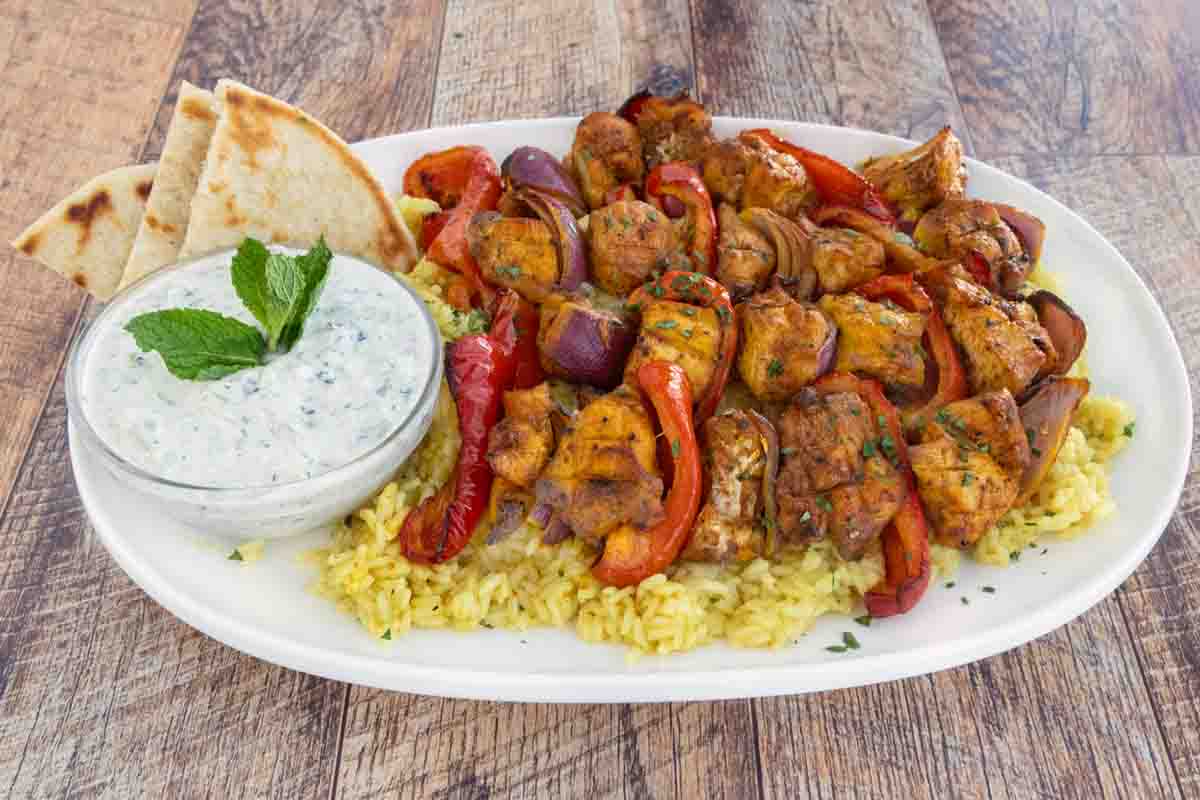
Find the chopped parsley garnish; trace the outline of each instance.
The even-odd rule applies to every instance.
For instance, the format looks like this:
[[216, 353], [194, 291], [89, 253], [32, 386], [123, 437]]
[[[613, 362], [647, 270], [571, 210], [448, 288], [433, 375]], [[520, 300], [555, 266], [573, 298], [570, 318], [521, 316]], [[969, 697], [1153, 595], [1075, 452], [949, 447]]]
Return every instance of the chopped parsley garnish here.
[[843, 645], [832, 645], [825, 647], [825, 650], [835, 653], [844, 653], [848, 650], [847, 646]]
[[965, 596], [963, 596], [959, 598], [963, 606], [964, 605], [969, 605], [969, 599]]
[[1136, 422], [1130, 422], [1124, 426], [1123, 431], [1123, 435], [1128, 438], [1132, 438], [1135, 432]]
[[236, 561], [244, 561], [244, 558], [239, 549], [235, 548], [226, 559]]
[[[717, 308], [716, 312], [721, 322], [726, 323], [730, 321], [731, 315], [730, 310], [722, 306]], [[699, 287], [707, 294], [708, 292], [707, 288], [703, 286]]]
[[811, 521], [812, 517], [810, 510], [805, 510], [799, 518], [799, 523], [806, 523]]
[[1015, 562], [1020, 560], [1021, 556], [1021, 551], [1012, 551], [1009, 555], [1010, 561]]
[[875, 454], [876, 450], [875, 442], [871, 440], [868, 440], [863, 443], [862, 454], [864, 458], [870, 458]]
[[678, 325], [678, 321], [671, 319], [661, 320], [655, 324], [655, 328], [665, 330], [675, 329]]
[[843, 633], [842, 639], [844, 644], [847, 648], [854, 650], [861, 647], [860, 643], [852, 632], [847, 631]]
[[955, 587], [956, 583], [955, 581], [949, 581], [945, 583], [945, 587], [946, 589], [950, 589]]
[[671, 452], [673, 457], [678, 458], [680, 454], [681, 448], [680, 440], [676, 439], [671, 442]]
[[974, 480], [974, 475], [970, 472], [964, 472], [962, 476], [961, 485], [965, 487], [969, 486]]
[[514, 264], [512, 265], [504, 265], [496, 267], [497, 274], [510, 280], [516, 280], [520, 279], [523, 273], [520, 267]]
[[995, 587], [988, 585], [981, 587], [981, 589], [984, 593], [993, 594], [996, 592]]
[[697, 313], [696, 309], [690, 307], [686, 307], [682, 309], [682, 313], [686, 316], [691, 317], [695, 317]]
[[815, 499], [816, 505], [823, 511], [827, 512], [832, 512], [833, 506], [830, 500], [824, 494], [818, 494]]
[[865, 627], [869, 627], [872, 621], [872, 617], [868, 614], [853, 618], [856, 623]]
[[388, 641], [392, 640], [392, 633], [389, 627], [384, 633], [381, 638]]
[[767, 370], [767, 375], [772, 378], [781, 376], [785, 368], [779, 359], [772, 359], [769, 364]]
[[791, 456], [796, 452], [796, 448], [790, 447], [785, 447], [780, 450], [780, 454], [785, 457]]

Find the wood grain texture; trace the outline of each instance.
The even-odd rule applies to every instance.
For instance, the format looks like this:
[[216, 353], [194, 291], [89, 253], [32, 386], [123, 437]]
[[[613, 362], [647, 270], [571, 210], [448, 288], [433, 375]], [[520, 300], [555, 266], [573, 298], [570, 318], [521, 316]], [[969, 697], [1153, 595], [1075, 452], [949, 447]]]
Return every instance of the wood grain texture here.
[[510, 0], [451, 0], [447, 13], [447, 34], [443, 40], [433, 118], [435, 126], [507, 118], [533, 118], [616, 108], [649, 74], [674, 73], [689, 81], [692, 63], [687, 0], [623, 0], [614, 3], [597, 0], [555, 0], [543, 3], [523, 3]]
[[[0, 528], [0, 785], [16, 796], [312, 797], [329, 795], [333, 789], [347, 687], [266, 664], [205, 638], [169, 615], [130, 583], [91, 534], [71, 481], [65, 437], [65, 414], [60, 380], [38, 426]], [[441, 6], [428, 4], [421, 26], [400, 26], [403, 17], [386, 2], [310, 3], [206, 2], [198, 9], [170, 85], [185, 77], [210, 86], [217, 76], [233, 75], [285, 96], [353, 138], [428, 124], [437, 39], [425, 33], [440, 31]], [[148, 153], [156, 152], [165, 131], [159, 127]], [[153, 104], [142, 119], [143, 136], [155, 113]], [[166, 98], [159, 117], [168, 118], [173, 97]], [[158, 66], [159, 76], [170, 73], [169, 64]], [[162, 96], [165, 80], [154, 90]]]
[[946, 124], [954, 125], [969, 149], [970, 143], [924, 0], [899, 0], [883, 3], [872, 0], [811, 0], [801, 3], [760, 3], [743, 0], [692, 0], [699, 88], [715, 114], [771, 117], [867, 128], [922, 140]]
[[4, 506], [38, 417], [74, 329], [84, 296], [81, 291], [8, 246], [9, 241], [61, 198], [93, 175], [137, 160], [192, 13], [189, 0], [150, 9], [135, 0], [102, 4], [32, 0], [11, 0], [0, 5], [0, 179], [0, 297], [6, 298], [0, 314], [0, 407], [5, 409], [4, 435], [0, 436], [0, 509]]
[[1123, 154], [1200, 152], [1200, 85], [1195, 72], [1200, 59], [1200, 5], [1188, 0], [928, 0], [979, 154], [1064, 153]]
[[753, 749], [754, 735], [749, 706], [746, 702], [647, 705], [522, 705], [450, 701], [356, 688], [352, 689], [338, 789], [340, 797], [451, 798], [502, 797], [750, 798], [758, 795]]
[[[1136, 158], [1063, 156], [1001, 159], [996, 165], [1025, 177], [1082, 214], [1121, 251], [1141, 275], [1168, 316], [1185, 359], [1194, 399], [1200, 389], [1200, 198], [1200, 158], [1140, 157]], [[1189, 475], [1179, 507], [1162, 540], [1118, 594], [1154, 708], [1184, 797], [1200, 794], [1200, 564], [1195, 556], [1200, 550], [1200, 448], [1194, 439]], [[1115, 184], [1123, 187], [1118, 195], [1110, 190]]]

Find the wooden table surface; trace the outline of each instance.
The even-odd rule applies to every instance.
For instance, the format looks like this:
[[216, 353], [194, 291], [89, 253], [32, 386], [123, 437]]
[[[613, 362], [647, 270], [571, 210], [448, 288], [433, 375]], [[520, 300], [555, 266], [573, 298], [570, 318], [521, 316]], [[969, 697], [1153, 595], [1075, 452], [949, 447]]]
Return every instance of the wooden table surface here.
[[[5, 247], [0, 257], [0, 790], [16, 797], [707, 797], [1082, 797], [1200, 797], [1200, 492], [1195, 461], [1179, 509], [1154, 553], [1120, 589], [1077, 620], [1032, 644], [963, 668], [863, 689], [750, 701], [626, 706], [501, 705], [394, 694], [332, 682], [268, 665], [207, 638], [174, 619], [129, 581], [96, 540], [80, 506], [68, 466], [61, 376], [65, 348], [89, 308], [80, 294]], [[1081, 213], [1128, 257], [1166, 309], [1191, 371], [1200, 363], [1200, 8], [1193, 0], [772, 0], [763, 4], [709, 0], [411, 0], [0, 0], [0, 237], [5, 241], [84, 178], [118, 165], [157, 158], [180, 79], [207, 86], [232, 76], [306, 108], [350, 140], [437, 125], [610, 109], [644, 82], [691, 84], [714, 113], [830, 122], [921, 138], [950, 122], [973, 155], [1030, 180]]]

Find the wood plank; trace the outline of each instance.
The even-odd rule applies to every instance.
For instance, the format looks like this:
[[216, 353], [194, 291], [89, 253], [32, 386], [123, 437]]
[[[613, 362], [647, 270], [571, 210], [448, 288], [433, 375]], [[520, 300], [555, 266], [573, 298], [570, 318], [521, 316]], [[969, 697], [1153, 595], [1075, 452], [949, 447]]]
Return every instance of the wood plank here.
[[[214, 642], [175, 620], [128, 581], [91, 534], [72, 484], [65, 440], [65, 412], [60, 378], [38, 427], [0, 527], [0, 782], [15, 796], [185, 796], [201, 793], [222, 797], [306, 797], [331, 794], [347, 687], [269, 665]], [[338, 2], [214, 2], [200, 7], [170, 85], [184, 77], [210, 84], [217, 76], [233, 75], [285, 96], [354, 138], [427, 124], [443, 7], [431, 0], [414, 19], [382, 0], [349, 6]], [[143, 123], [148, 127], [156, 109], [151, 105]], [[269, 47], [262, 37], [270, 24]]]
[[753, 723], [747, 702], [649, 705], [521, 705], [442, 700], [353, 687], [346, 727], [338, 796], [414, 798], [433, 797], [625, 797], [629, 798], [704, 797], [740, 799], [757, 796], [753, 748]]
[[953, 125], [969, 148], [970, 141], [924, 0], [898, 0], [884, 4], [870, 0], [812, 0], [808, 2], [762, 4], [748, 1], [692, 0], [700, 91], [715, 114], [772, 117], [866, 128], [922, 140], [946, 124]]
[[[337, 792], [340, 797], [713, 797], [746, 798], [758, 795], [752, 718], [748, 702], [681, 705], [578, 706], [506, 705], [416, 697], [352, 687]], [[535, 8], [518, 2], [450, 3], [434, 108], [434, 124], [454, 124], [492, 118], [544, 116], [613, 108], [644, 81], [684, 81], [692, 72], [687, 7], [681, 2], [623, 2], [614, 10], [609, 4], [582, 0]], [[506, 42], [505, 58], [496, 57], [496, 42]]]
[[6, 244], [46, 209], [94, 174], [137, 160], [192, 13], [190, 0], [168, 3], [151, 10], [135, 0], [108, 3], [102, 8], [84, 2], [13, 0], [0, 5], [0, 173], [0, 293], [6, 300], [0, 312], [0, 407], [5, 409], [5, 433], [0, 439], [0, 509], [5, 504], [34, 427], [74, 329], [85, 294]]
[[434, 126], [506, 118], [536, 118], [554, 115], [579, 114], [616, 107], [650, 76], [667, 72], [687, 81], [692, 72], [691, 45], [686, 0], [625, 0], [615, 3], [581, 0], [558, 0], [536, 4], [497, 0], [453, 0], [447, 13], [447, 35], [443, 41], [433, 119]]
[[1200, 81], [1194, 67], [1200, 55], [1200, 6], [1190, 0], [930, 0], [929, 4], [980, 155], [1029, 152], [1111, 154], [1197, 153], [1200, 149]]
[[[1001, 161], [1001, 166], [1013, 168], [1084, 215], [1127, 257], [1150, 287], [1169, 318], [1185, 359], [1194, 398], [1200, 387], [1200, 269], [1200, 158], [1133, 158], [1031, 157]], [[1200, 794], [1200, 566], [1194, 556], [1200, 546], [1200, 448], [1194, 438], [1189, 476], [1179, 508], [1159, 544], [1118, 595], [1166, 742], [1184, 797]], [[1114, 185], [1122, 186], [1119, 196], [1105, 189]]]
[[1019, 798], [1180, 797], [1117, 602], [1111, 597], [1081, 619], [1032, 644], [976, 664], [919, 678], [833, 693], [756, 701], [762, 736], [762, 760], [768, 798], [852, 796], [858, 798]]

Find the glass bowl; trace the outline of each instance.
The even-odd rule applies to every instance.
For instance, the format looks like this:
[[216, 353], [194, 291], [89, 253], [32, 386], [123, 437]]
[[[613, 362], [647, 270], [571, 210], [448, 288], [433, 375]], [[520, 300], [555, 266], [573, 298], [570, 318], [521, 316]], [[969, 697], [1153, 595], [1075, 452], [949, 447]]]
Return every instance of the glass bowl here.
[[[443, 373], [442, 345], [438, 328], [423, 301], [402, 280], [394, 279], [398, 291], [408, 294], [419, 312], [417, 316], [431, 345], [428, 374], [416, 378], [420, 385], [415, 405], [381, 442], [341, 466], [302, 479], [281, 483], [237, 487], [197, 485], [171, 480], [133, 463], [103, 439], [89, 419], [83, 392], [89, 357], [98, 335], [118, 317], [123, 306], [155, 282], [175, 272], [214, 259], [232, 259], [232, 250], [185, 261], [146, 277], [122, 291], [76, 337], [69, 353], [66, 374], [66, 397], [70, 424], [78, 434], [77, 440], [111, 475], [161, 512], [201, 532], [242, 539], [280, 538], [319, 528], [345, 517], [382, 489], [425, 436], [432, 420]], [[349, 257], [336, 254], [331, 269]]]

